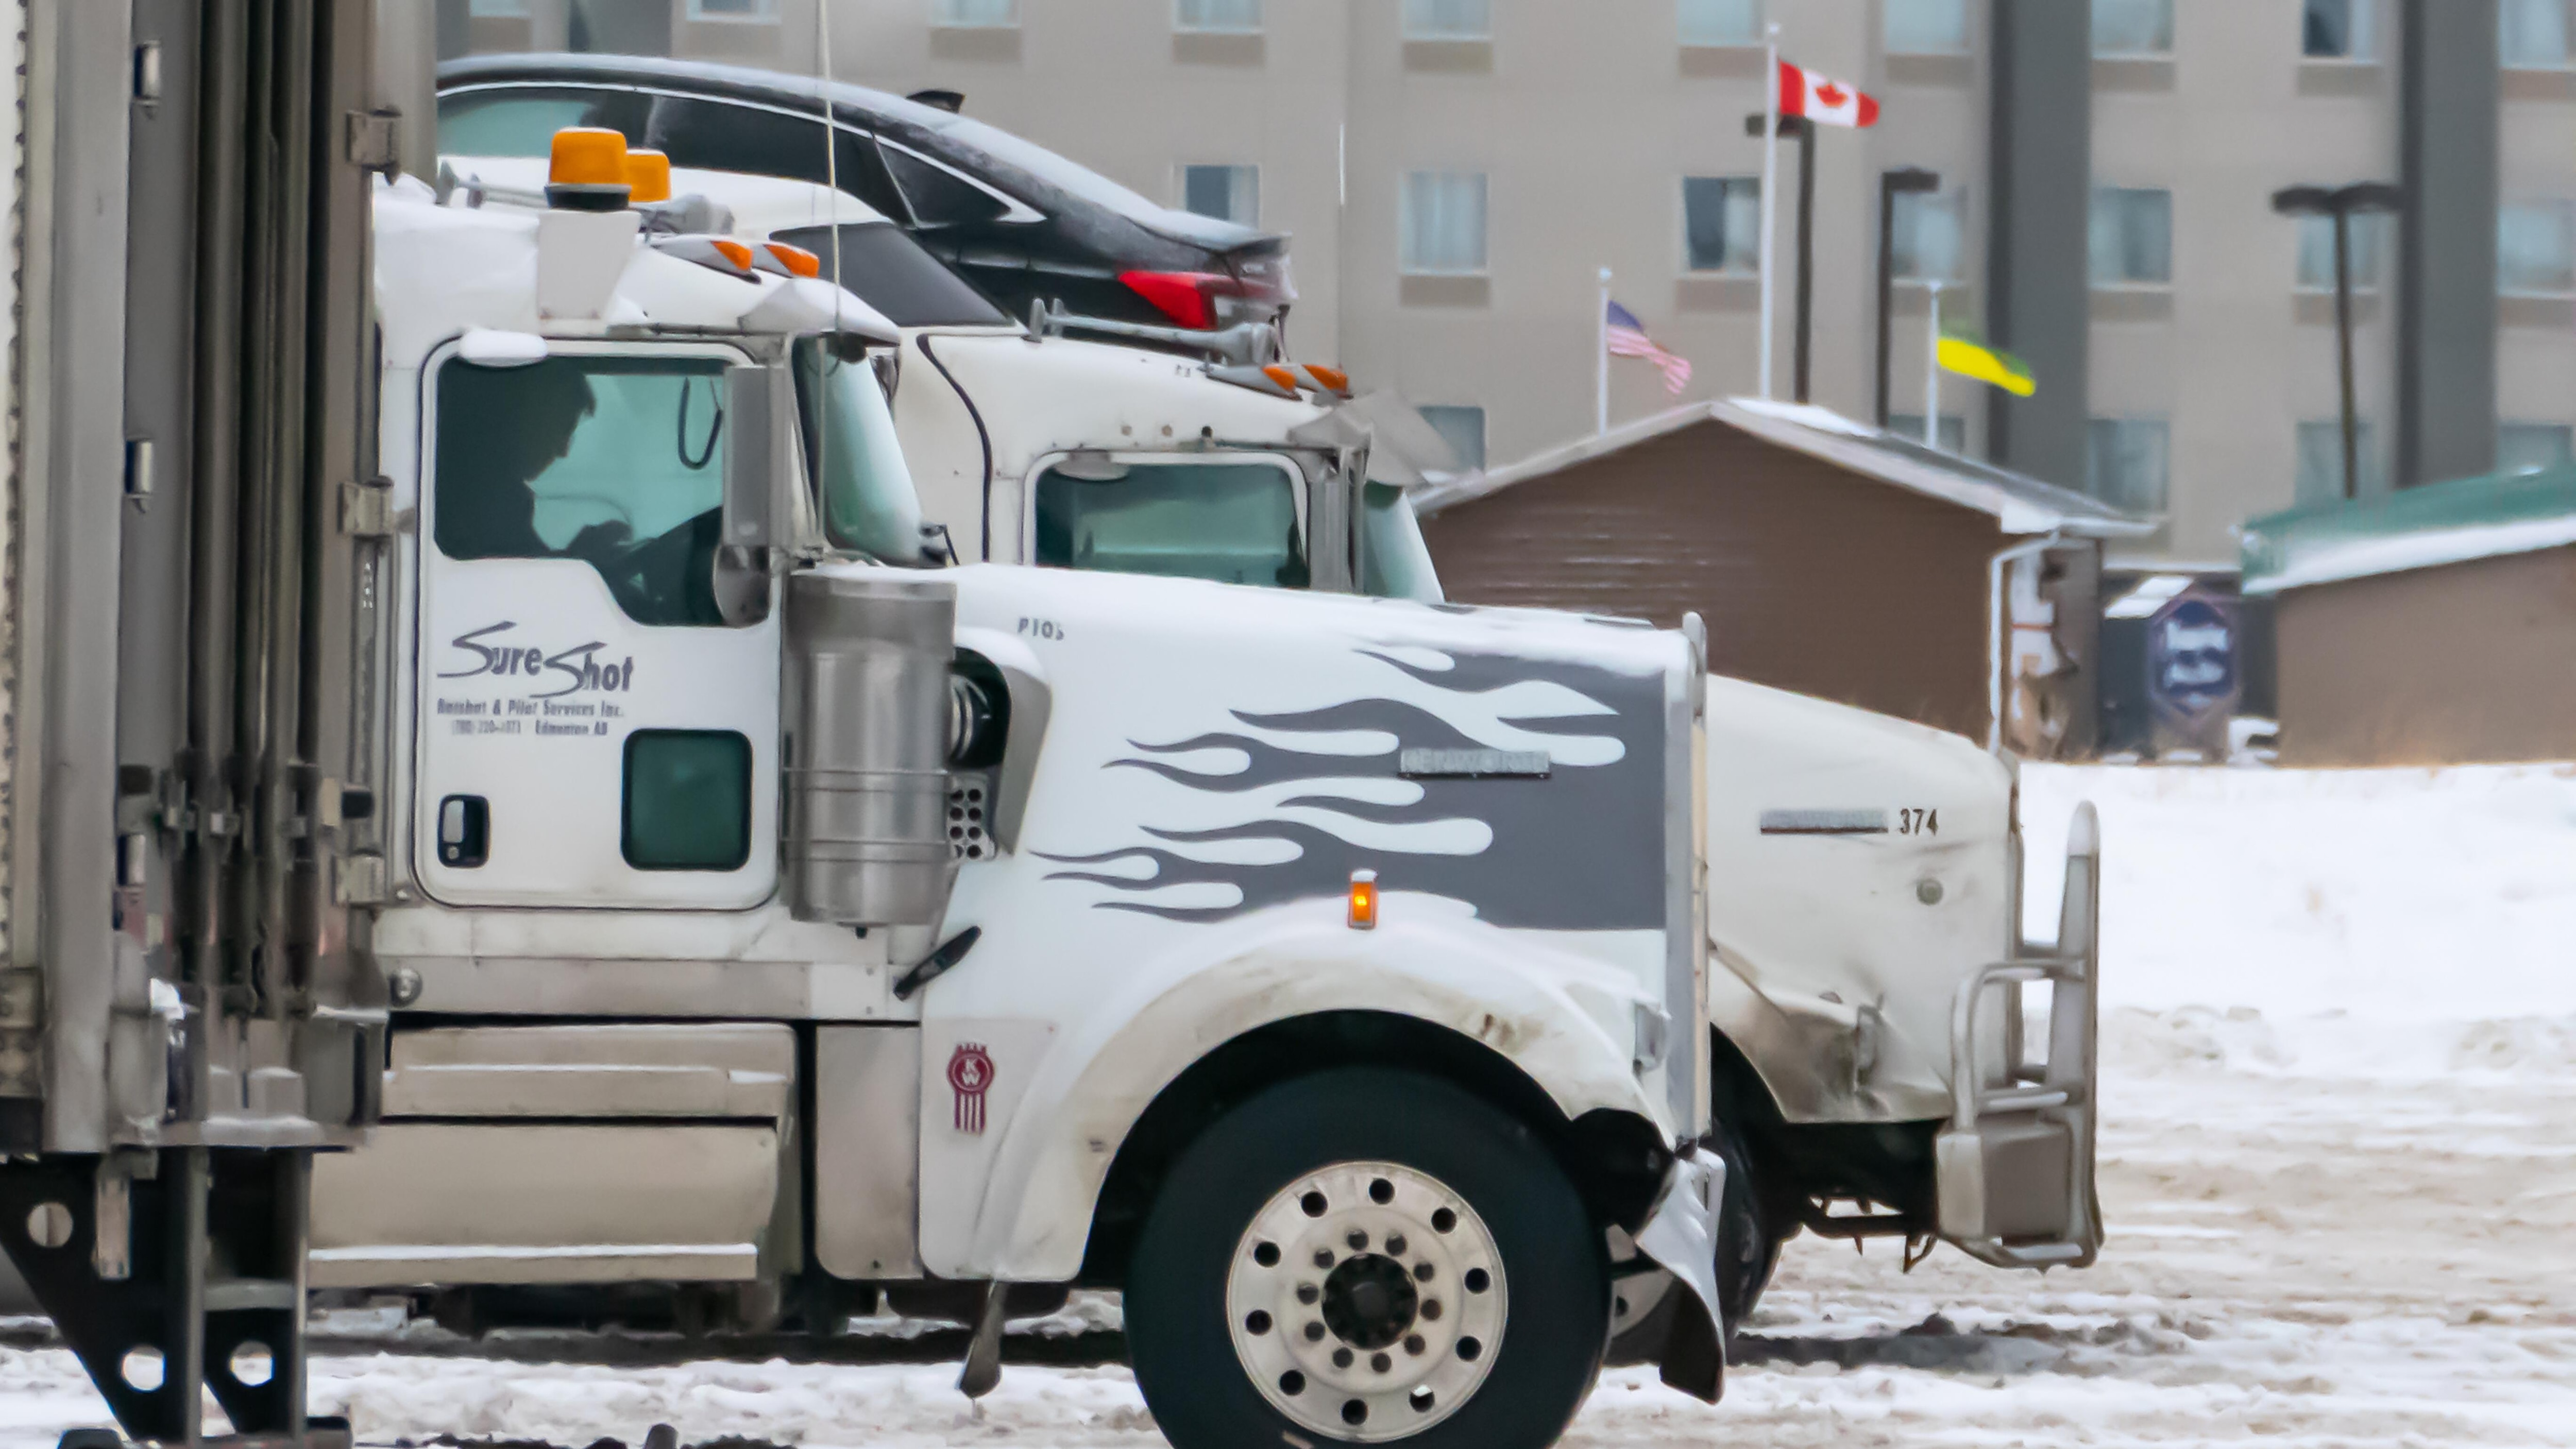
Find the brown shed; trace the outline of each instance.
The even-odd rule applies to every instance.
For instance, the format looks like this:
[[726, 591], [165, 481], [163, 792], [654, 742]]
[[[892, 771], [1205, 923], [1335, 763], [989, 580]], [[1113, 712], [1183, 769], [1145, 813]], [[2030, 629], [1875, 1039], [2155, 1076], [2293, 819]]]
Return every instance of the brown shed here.
[[2153, 525], [2086, 496], [1857, 423], [1823, 408], [1738, 399], [1679, 407], [1509, 466], [1422, 489], [1415, 500], [1446, 595], [1462, 602], [1547, 607], [1644, 618], [1669, 627], [1694, 610], [1707, 624], [1713, 672], [1849, 703], [1990, 740], [1993, 702], [2008, 680], [2006, 743], [2039, 757], [2090, 754], [2095, 714], [2094, 648], [2102, 539], [2151, 532]]
[[2301, 765], [2407, 765], [2576, 759], [2576, 465], [2445, 482], [2351, 503], [2337, 501], [2252, 520], [2244, 527], [2244, 591], [2275, 601], [2280, 758]]

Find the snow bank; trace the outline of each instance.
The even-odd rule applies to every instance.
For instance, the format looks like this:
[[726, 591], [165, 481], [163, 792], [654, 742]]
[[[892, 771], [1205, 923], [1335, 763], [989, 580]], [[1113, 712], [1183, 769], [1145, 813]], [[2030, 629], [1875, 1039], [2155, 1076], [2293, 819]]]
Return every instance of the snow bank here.
[[2427, 1075], [2457, 1071], [2570, 1071], [2576, 1054], [2576, 764], [2355, 771], [2033, 765], [2023, 769], [2023, 814], [2032, 864], [2026, 928], [2035, 938], [2054, 935], [2065, 826], [2076, 801], [2091, 798], [2101, 813], [2104, 840], [2103, 977], [2106, 1047], [2113, 1061], [2140, 1067], [2208, 1062], [2240, 1069]]

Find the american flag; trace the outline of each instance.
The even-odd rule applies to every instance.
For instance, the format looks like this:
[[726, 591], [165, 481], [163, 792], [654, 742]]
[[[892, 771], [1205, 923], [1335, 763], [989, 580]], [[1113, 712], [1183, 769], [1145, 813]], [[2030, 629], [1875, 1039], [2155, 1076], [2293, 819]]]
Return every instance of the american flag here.
[[1609, 353], [1614, 356], [1643, 358], [1652, 362], [1661, 370], [1668, 394], [1679, 396], [1692, 378], [1692, 366], [1687, 359], [1662, 347], [1653, 341], [1636, 318], [1617, 302], [1607, 303], [1606, 324], [1606, 342]]

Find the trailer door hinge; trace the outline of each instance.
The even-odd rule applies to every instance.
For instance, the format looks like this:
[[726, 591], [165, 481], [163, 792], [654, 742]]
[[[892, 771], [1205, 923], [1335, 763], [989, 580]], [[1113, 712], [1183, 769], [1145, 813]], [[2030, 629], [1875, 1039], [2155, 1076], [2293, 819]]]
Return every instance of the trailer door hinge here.
[[346, 113], [346, 159], [359, 167], [392, 175], [399, 167], [398, 109], [382, 108], [372, 111], [353, 111]]
[[0, 971], [0, 1030], [34, 1030], [42, 1027], [42, 975], [39, 968], [28, 967]]
[[372, 538], [390, 537], [408, 530], [411, 524], [410, 511], [394, 509], [390, 480], [381, 477], [364, 482], [344, 481], [340, 488], [340, 526], [343, 533], [351, 537]]
[[336, 903], [347, 906], [372, 906], [385, 904], [387, 897], [386, 857], [372, 853], [359, 853], [338, 858], [336, 865], [334, 896]]

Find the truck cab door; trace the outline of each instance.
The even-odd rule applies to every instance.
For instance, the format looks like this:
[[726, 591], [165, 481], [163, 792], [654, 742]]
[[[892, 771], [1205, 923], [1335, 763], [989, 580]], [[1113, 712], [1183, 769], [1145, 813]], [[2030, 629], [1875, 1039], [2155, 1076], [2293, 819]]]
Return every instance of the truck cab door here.
[[448, 350], [426, 373], [413, 848], [416, 871], [429, 897], [448, 905], [741, 910], [765, 901], [775, 888], [779, 646], [775, 613], [730, 626], [716, 599], [715, 561], [726, 487], [727, 372], [743, 355], [720, 345], [642, 347], [555, 342], [541, 361], [491, 366]]

